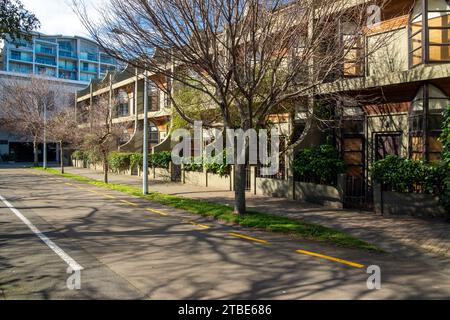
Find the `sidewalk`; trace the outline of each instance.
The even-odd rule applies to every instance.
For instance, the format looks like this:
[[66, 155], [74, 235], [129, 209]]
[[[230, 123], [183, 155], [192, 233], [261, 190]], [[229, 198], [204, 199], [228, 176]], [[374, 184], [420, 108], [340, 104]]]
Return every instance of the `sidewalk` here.
[[[366, 212], [360, 212], [348, 210], [338, 210], [307, 203], [285, 199], [257, 196], [248, 193], [247, 202], [248, 209], [251, 210], [285, 216], [344, 231], [356, 237], [376, 245], [390, 253], [413, 258], [437, 258], [448, 265], [450, 254], [450, 223], [425, 220], [409, 217], [382, 217]], [[149, 190], [162, 193], [226, 204], [233, 206], [234, 192], [183, 184], [150, 180]], [[109, 178], [111, 183], [117, 183], [141, 186], [141, 179], [135, 176], [119, 175], [110, 174]], [[67, 168], [65, 172], [85, 176], [93, 179], [102, 180], [102, 173], [86, 169], [72, 168]]]

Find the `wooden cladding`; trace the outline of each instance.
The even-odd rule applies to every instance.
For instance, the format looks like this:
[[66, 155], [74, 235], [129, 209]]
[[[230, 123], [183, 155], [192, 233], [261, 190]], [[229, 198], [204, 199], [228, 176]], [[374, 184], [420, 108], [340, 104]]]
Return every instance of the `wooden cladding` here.
[[379, 115], [386, 114], [405, 113], [409, 111], [411, 104], [411, 102], [402, 102], [400, 103], [390, 103], [375, 105], [368, 105], [363, 107], [363, 109], [367, 115]]
[[404, 15], [387, 20], [380, 22], [380, 24], [371, 28], [365, 27], [363, 31], [366, 35], [370, 35], [378, 33], [380, 33], [388, 31], [393, 30], [407, 26], [409, 21], [409, 14], [405, 14], [407, 15]]

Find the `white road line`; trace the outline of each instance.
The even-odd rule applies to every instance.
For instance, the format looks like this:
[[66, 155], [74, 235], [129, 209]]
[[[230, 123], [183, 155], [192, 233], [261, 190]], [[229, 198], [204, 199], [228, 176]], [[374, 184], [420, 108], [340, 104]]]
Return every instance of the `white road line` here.
[[18, 210], [9, 202], [2, 196], [0, 194], [0, 200], [20, 219], [21, 219], [24, 224], [28, 226], [30, 230], [34, 232], [47, 246], [51, 249], [63, 260], [67, 263], [67, 265], [71, 267], [72, 271], [80, 271], [84, 268], [80, 265], [72, 258], [38, 229]]

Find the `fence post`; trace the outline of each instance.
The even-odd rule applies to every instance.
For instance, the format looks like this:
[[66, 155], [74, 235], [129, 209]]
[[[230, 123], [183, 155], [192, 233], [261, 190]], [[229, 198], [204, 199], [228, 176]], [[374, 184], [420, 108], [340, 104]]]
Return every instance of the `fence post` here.
[[292, 164], [294, 160], [294, 155], [293, 151], [290, 151], [285, 154], [285, 177], [288, 182], [288, 190], [287, 195], [288, 199], [293, 200], [297, 199], [296, 198], [295, 191], [295, 182], [293, 168]]
[[251, 191], [252, 191], [255, 196], [257, 192], [256, 187], [257, 168], [257, 166], [252, 166], [251, 169], [250, 180], [251, 178]]
[[231, 167], [230, 180], [231, 178], [231, 191], [234, 191], [235, 189], [235, 167], [233, 164]]
[[347, 193], [346, 186], [346, 181], [347, 177], [346, 174], [339, 174], [337, 178], [337, 189], [339, 193], [341, 203], [344, 205], [346, 193]]
[[383, 192], [382, 185], [378, 183], [374, 183], [373, 189], [374, 205], [375, 213], [379, 215], [383, 215], [384, 214], [383, 201]]
[[203, 173], [205, 177], [204, 176], [205, 180], [205, 186], [207, 187], [209, 186], [208, 175], [208, 171], [204, 165], [203, 168]]
[[186, 184], [185, 179], [186, 181], [185, 174], [184, 164], [181, 164], [181, 169], [182, 175], [181, 173], [182, 177], [182, 183], [185, 184]]

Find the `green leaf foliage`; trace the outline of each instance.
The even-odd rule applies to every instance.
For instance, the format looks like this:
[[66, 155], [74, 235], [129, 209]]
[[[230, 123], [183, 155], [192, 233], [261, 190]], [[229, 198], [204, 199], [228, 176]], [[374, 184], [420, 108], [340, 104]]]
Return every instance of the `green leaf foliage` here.
[[346, 167], [344, 162], [340, 157], [339, 152], [332, 145], [326, 144], [313, 148], [305, 148], [297, 155], [294, 161], [293, 168], [296, 175], [301, 181], [318, 183], [328, 185], [336, 185], [338, 175], [345, 172]]

